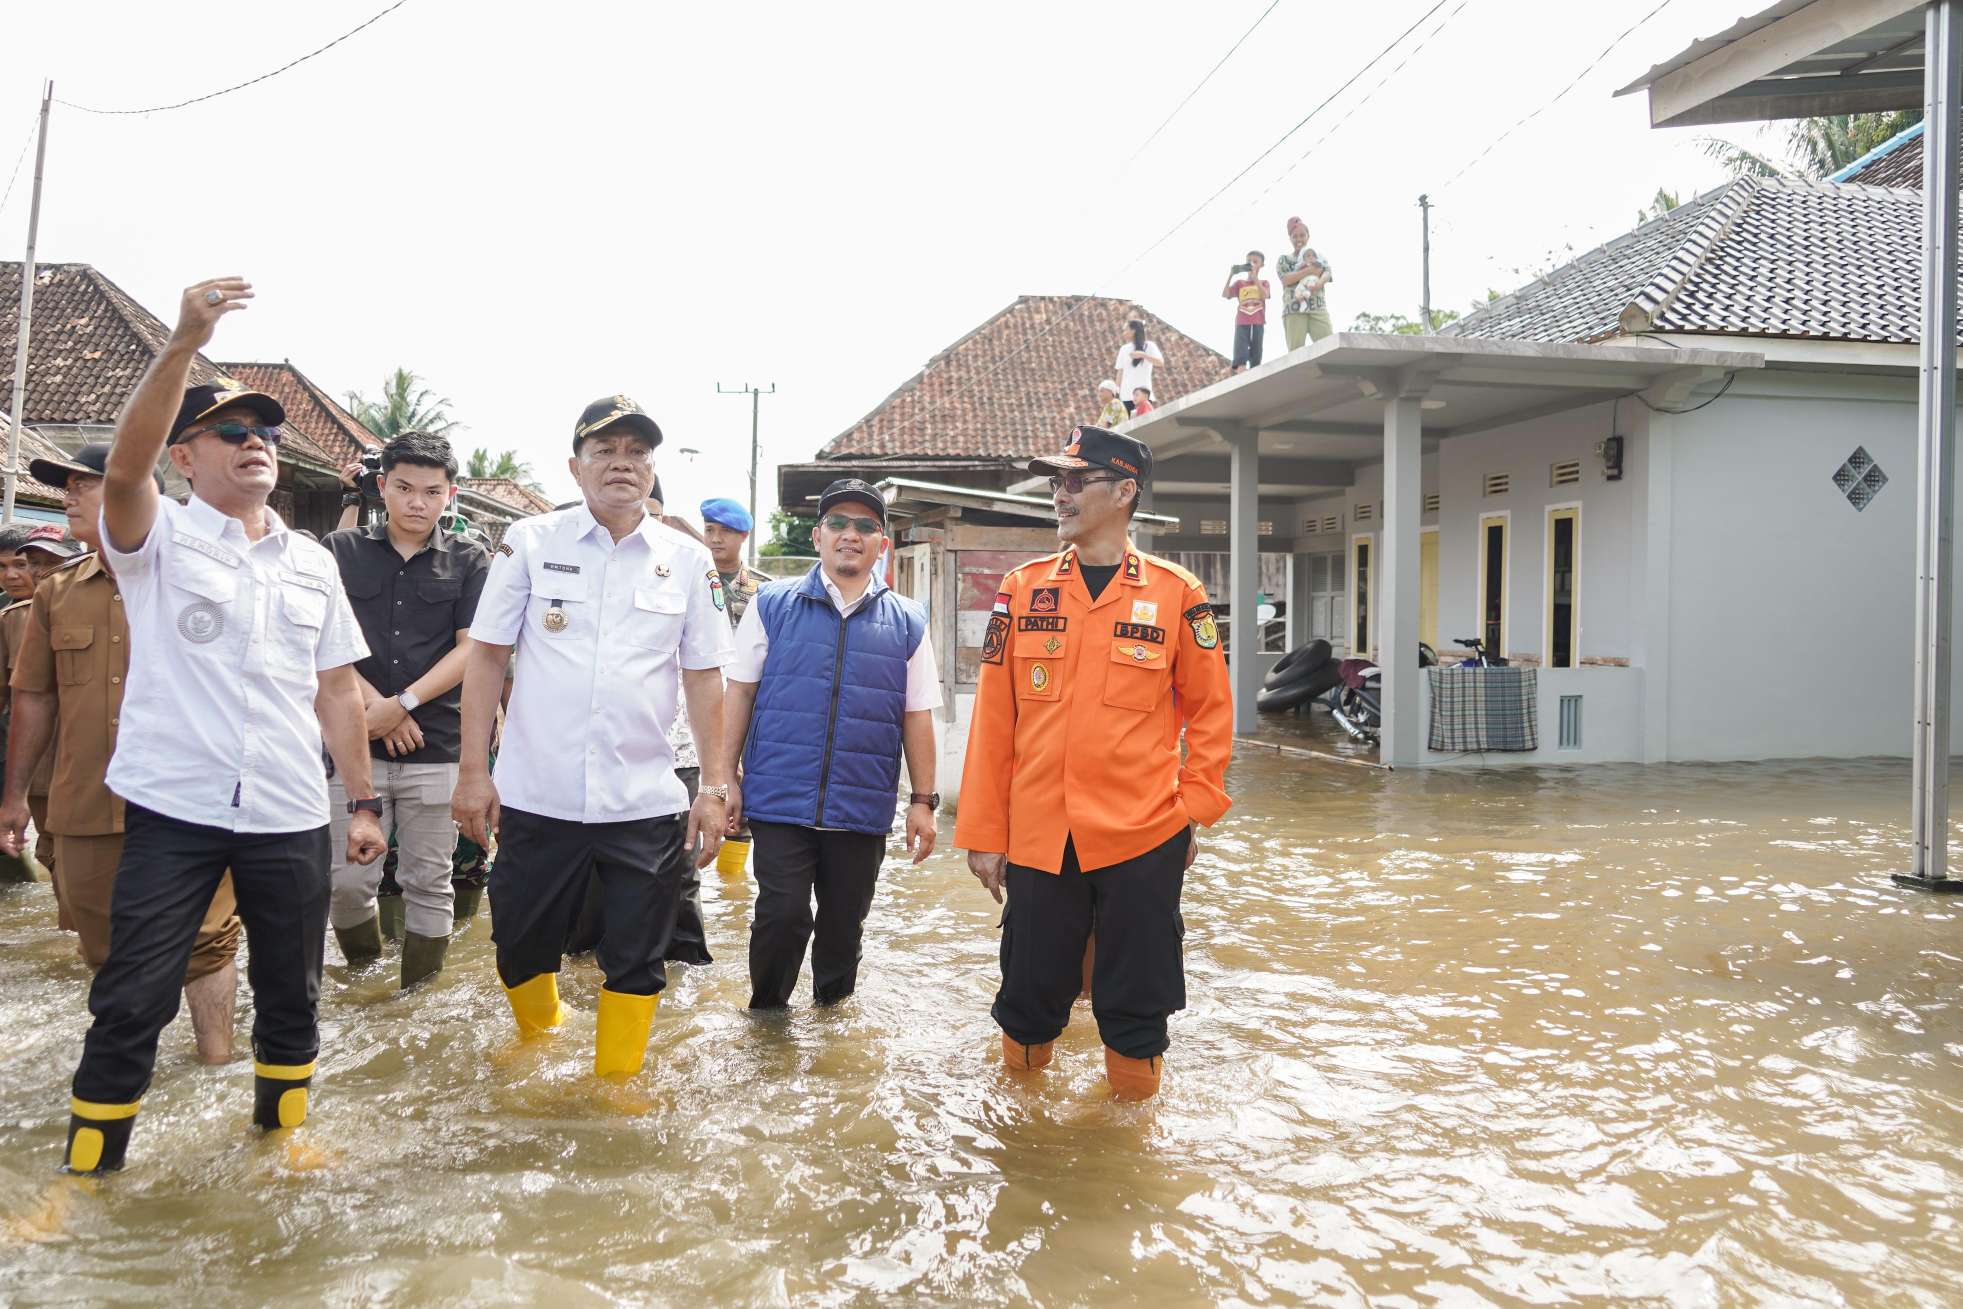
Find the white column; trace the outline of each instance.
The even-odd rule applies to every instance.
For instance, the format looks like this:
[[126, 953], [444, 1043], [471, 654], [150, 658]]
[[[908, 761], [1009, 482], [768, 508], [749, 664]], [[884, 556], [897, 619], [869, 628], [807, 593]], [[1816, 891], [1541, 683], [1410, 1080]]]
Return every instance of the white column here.
[[1923, 302], [1918, 433], [1917, 583], [1912, 820], [1914, 847], [1910, 872], [1894, 879], [1912, 885], [1963, 889], [1963, 881], [1947, 877], [1950, 733], [1952, 581], [1955, 448], [1958, 179], [1958, 115], [1963, 108], [1963, 0], [1936, 0], [1926, 8], [1923, 275]]
[[1626, 405], [1630, 435], [1623, 462], [1634, 473], [1637, 556], [1642, 568], [1642, 621], [1638, 630], [1637, 653], [1642, 679], [1642, 760], [1653, 763], [1670, 760], [1671, 615], [1674, 561], [1673, 500], [1675, 417], [1640, 405]]
[[1259, 579], [1259, 466], [1258, 433], [1245, 429], [1230, 429], [1220, 433], [1230, 446], [1229, 531], [1230, 557], [1231, 653], [1230, 681], [1234, 704], [1234, 728], [1237, 733], [1251, 732], [1259, 725], [1255, 700], [1260, 687], [1259, 630], [1256, 608]]
[[1421, 394], [1401, 389], [1386, 402], [1384, 414], [1384, 487], [1382, 543], [1378, 591], [1382, 708], [1380, 761], [1394, 766], [1411, 766], [1421, 762], [1422, 733], [1418, 657], [1420, 616], [1421, 424]]

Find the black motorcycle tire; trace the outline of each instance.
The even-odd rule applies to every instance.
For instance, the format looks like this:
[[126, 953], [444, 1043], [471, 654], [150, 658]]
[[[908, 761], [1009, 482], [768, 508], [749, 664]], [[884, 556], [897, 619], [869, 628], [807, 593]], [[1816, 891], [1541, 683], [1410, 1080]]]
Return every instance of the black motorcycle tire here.
[[1330, 660], [1332, 651], [1329, 641], [1319, 638], [1310, 641], [1284, 655], [1267, 674], [1263, 682], [1264, 689], [1278, 689], [1288, 683], [1299, 680]]
[[1257, 694], [1256, 708], [1260, 712], [1283, 712], [1321, 699], [1342, 682], [1338, 665], [1332, 660], [1310, 670], [1303, 678], [1290, 681], [1285, 685], [1264, 690]]

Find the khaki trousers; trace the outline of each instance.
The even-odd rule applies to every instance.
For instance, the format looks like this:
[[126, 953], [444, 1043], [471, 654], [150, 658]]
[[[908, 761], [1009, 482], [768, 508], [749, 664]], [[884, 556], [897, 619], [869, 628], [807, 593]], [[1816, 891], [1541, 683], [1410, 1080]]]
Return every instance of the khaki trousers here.
[[[458, 829], [451, 817], [451, 798], [458, 782], [458, 763], [409, 763], [372, 759], [372, 782], [385, 808], [380, 821], [385, 837], [392, 837], [397, 849], [396, 880], [403, 892], [404, 928], [424, 938], [448, 937], [454, 925], [452, 871]], [[354, 927], [375, 915], [384, 859], [363, 865], [346, 862], [346, 844], [349, 825], [347, 790], [338, 776], [330, 781], [331, 892], [329, 922], [336, 928]]]
[[[55, 883], [65, 925], [80, 936], [80, 955], [91, 970], [99, 969], [109, 956], [113, 890], [124, 842], [122, 834], [54, 837], [57, 864], [62, 873]], [[191, 959], [184, 980], [189, 983], [220, 969], [235, 958], [241, 931], [230, 873], [220, 881], [199, 927]]]

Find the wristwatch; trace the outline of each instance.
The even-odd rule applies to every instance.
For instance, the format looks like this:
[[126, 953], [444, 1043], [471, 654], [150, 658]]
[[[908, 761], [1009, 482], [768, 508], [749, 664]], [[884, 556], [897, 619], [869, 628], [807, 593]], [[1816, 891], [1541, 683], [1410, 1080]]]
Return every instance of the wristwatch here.
[[725, 784], [700, 784], [698, 788], [698, 795], [704, 795], [716, 798], [727, 804], [729, 796], [729, 786]]
[[348, 801], [347, 812], [351, 816], [358, 812], [367, 812], [379, 818], [383, 816], [384, 808], [382, 800], [378, 797], [373, 797], [366, 799], [352, 799]]
[[938, 792], [928, 793], [921, 793], [915, 792], [910, 794], [910, 804], [924, 804], [932, 811], [937, 811], [942, 799]]
[[358, 491], [348, 491], [343, 493], [340, 502], [343, 507], [353, 507], [360, 506], [364, 501], [363, 495]]
[[411, 690], [406, 690], [395, 697], [405, 711], [414, 711], [422, 702]]

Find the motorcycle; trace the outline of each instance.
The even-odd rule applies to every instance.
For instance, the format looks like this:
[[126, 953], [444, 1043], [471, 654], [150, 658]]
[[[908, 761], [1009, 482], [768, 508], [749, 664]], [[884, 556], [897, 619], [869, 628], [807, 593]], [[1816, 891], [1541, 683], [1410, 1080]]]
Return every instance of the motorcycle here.
[[[1340, 685], [1328, 693], [1327, 702], [1339, 724], [1354, 740], [1370, 743], [1378, 742], [1381, 725], [1381, 669], [1369, 660], [1345, 659], [1336, 666]], [[1506, 657], [1489, 652], [1481, 640], [1475, 637], [1455, 639], [1454, 644], [1470, 650], [1472, 654], [1455, 665], [1459, 667], [1507, 667]], [[1419, 668], [1437, 666], [1440, 662], [1435, 649], [1420, 641]]]

